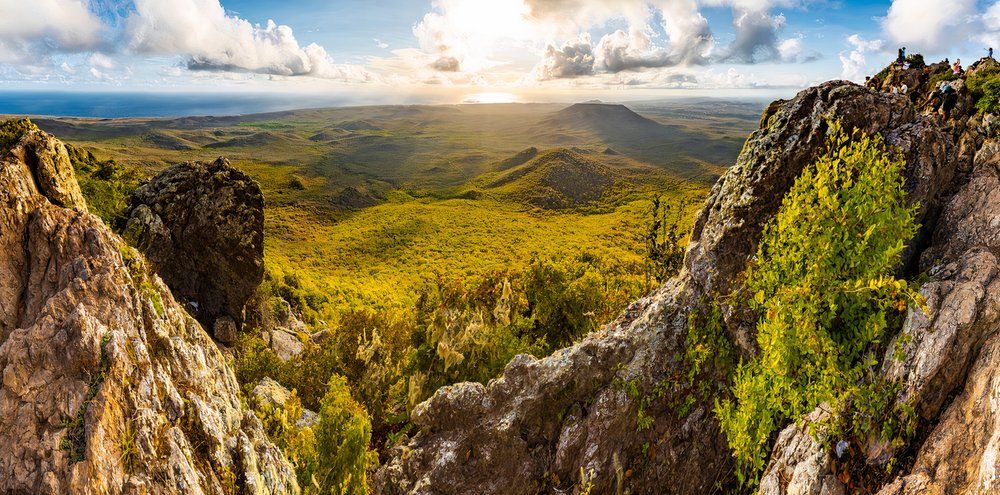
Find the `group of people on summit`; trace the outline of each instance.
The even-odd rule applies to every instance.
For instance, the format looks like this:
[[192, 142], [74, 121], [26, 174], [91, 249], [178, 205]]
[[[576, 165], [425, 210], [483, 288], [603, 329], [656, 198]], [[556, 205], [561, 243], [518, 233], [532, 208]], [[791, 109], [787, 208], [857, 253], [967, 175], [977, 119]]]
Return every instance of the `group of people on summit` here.
[[[950, 120], [952, 112], [959, 100], [959, 95], [951, 81], [964, 73], [960, 59], [956, 59], [953, 64], [949, 64], [952, 78], [941, 81], [924, 102], [931, 105], [935, 114], [941, 111], [945, 121]], [[909, 70], [912, 62], [906, 57], [906, 47], [901, 47], [898, 51], [898, 56], [891, 68], [893, 70]], [[866, 77], [866, 86], [876, 89], [882, 89], [882, 81], [877, 77]], [[895, 94], [908, 94], [910, 89], [905, 82], [891, 87], [891, 92]], [[930, 76], [930, 68], [925, 66], [920, 78], [921, 86]], [[989, 47], [987, 51], [989, 59], [993, 59], [993, 48]], [[916, 95], [910, 95], [911, 101], [916, 102]], [[945, 63], [949, 63], [946, 58]]]

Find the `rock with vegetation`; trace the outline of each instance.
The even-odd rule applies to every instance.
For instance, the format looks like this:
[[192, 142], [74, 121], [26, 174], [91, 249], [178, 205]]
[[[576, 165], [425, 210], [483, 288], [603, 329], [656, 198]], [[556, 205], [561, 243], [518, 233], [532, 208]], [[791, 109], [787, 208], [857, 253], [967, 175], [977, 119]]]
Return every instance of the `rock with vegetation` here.
[[82, 192], [74, 177], [74, 170], [66, 146], [58, 140], [37, 128], [31, 121], [25, 119], [8, 121], [0, 124], [0, 151], [4, 156], [4, 160], [13, 164], [19, 164], [28, 167], [34, 179], [36, 192], [45, 195], [54, 205], [86, 211], [86, 202]]
[[[485, 384], [465, 383], [443, 388], [413, 411], [414, 434], [394, 450], [375, 478], [377, 494], [573, 492], [585, 485], [596, 493], [700, 493], [737, 488], [733, 458], [716, 416], [715, 399], [726, 397], [735, 361], [756, 356], [760, 349], [756, 340], [759, 315], [728, 295], [740, 292], [749, 260], [754, 258], [766, 224], [775, 216], [796, 180], [826, 152], [832, 121], [868, 136], [882, 135], [891, 159], [901, 161], [902, 185], [915, 222], [920, 228], [899, 257], [901, 275], [919, 271], [921, 254], [933, 252], [944, 241], [940, 229], [968, 209], [953, 212], [954, 198], [965, 186], [983, 137], [964, 125], [973, 106], [962, 106], [948, 125], [906, 96], [875, 91], [842, 81], [823, 84], [770, 106], [734, 165], [715, 186], [695, 224], [682, 272], [651, 296], [633, 304], [619, 320], [543, 360], [520, 355], [511, 362], [500, 377]], [[767, 493], [834, 493], [856, 485], [839, 481], [852, 467], [847, 460], [831, 458], [830, 438], [815, 437], [815, 430], [791, 425], [778, 438], [761, 490]], [[971, 442], [954, 447], [969, 436], [954, 430], [951, 437], [939, 434], [941, 450], [926, 455], [928, 465], [950, 461], [940, 453], [947, 448], [962, 448], [986, 462], [992, 444]], [[972, 323], [985, 317], [985, 331], [996, 299], [982, 282], [969, 288], [980, 300], [967, 308]], [[911, 351], [922, 339], [915, 337], [885, 350], [929, 356], [949, 349], [937, 346]], [[993, 231], [960, 221], [971, 230], [947, 234], [975, 246]], [[980, 401], [989, 383], [983, 370], [983, 385], [963, 403], [967, 410], [984, 407]], [[986, 465], [951, 461], [967, 480], [980, 480], [972, 474]], [[857, 459], [868, 446], [851, 441], [842, 455]], [[974, 425], [987, 434], [994, 423], [989, 415]], [[961, 486], [975, 494], [986, 491], [949, 481], [938, 486]], [[988, 191], [983, 184], [977, 193], [984, 202]], [[925, 97], [926, 85], [912, 89]], [[982, 218], [990, 218], [992, 208], [984, 208]], [[975, 352], [959, 354], [974, 362]], [[925, 292], [932, 312], [935, 301]], [[977, 339], [967, 349], [978, 349]]]
[[245, 305], [263, 279], [263, 242], [264, 200], [259, 185], [246, 174], [230, 165], [226, 159], [221, 158], [212, 163], [191, 162], [170, 167], [134, 192], [125, 236], [142, 251], [179, 300], [185, 301], [199, 321], [211, 328], [219, 317], [229, 317], [239, 326], [243, 323]]
[[238, 487], [248, 493], [298, 493], [295, 473], [283, 454], [266, 436], [259, 420], [241, 405], [236, 377], [202, 326], [183, 310], [160, 279], [148, 269], [143, 257], [110, 231], [97, 217], [66, 205], [79, 206], [72, 170], [39, 177], [51, 171], [38, 163], [65, 164], [62, 144], [32, 127], [27, 134], [42, 145], [4, 153], [0, 160], [0, 367], [3, 371], [0, 410], [0, 493], [235, 493]]

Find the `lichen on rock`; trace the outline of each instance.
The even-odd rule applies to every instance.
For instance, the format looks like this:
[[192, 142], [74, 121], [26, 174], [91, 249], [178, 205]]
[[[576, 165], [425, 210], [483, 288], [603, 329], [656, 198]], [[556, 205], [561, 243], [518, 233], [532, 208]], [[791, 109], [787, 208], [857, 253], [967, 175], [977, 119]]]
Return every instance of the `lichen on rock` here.
[[[250, 493], [298, 493], [295, 475], [284, 455], [267, 439], [258, 419], [241, 405], [235, 375], [204, 329], [180, 307], [161, 280], [149, 270], [142, 256], [129, 247], [96, 217], [67, 205], [77, 206], [72, 170], [54, 173], [25, 162], [25, 156], [36, 156], [36, 163], [65, 164], [63, 145], [35, 128], [28, 134], [38, 145], [0, 157], [0, 303], [0, 446], [0, 491], [7, 493], [234, 493], [237, 485]], [[50, 180], [38, 177], [50, 173]]]

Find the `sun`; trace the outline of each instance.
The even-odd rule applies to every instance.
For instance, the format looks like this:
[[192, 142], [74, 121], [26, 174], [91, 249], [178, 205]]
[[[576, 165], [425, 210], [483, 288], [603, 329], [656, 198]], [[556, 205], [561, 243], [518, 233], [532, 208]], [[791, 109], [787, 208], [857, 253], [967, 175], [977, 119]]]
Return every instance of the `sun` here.
[[511, 93], [499, 92], [482, 92], [468, 95], [463, 99], [463, 103], [468, 104], [491, 104], [514, 103], [519, 101], [517, 96]]

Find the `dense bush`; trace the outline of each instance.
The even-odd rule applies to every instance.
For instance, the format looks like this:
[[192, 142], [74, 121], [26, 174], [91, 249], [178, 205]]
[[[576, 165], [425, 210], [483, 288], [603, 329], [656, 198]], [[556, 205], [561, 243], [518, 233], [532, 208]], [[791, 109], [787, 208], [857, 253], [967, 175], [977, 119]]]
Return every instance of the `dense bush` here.
[[5, 153], [18, 142], [23, 135], [34, 126], [29, 119], [19, 119], [17, 120], [8, 120], [0, 123], [0, 154]]
[[255, 411], [272, 441], [283, 450], [295, 468], [299, 485], [305, 494], [363, 495], [367, 493], [367, 472], [377, 461], [375, 454], [368, 449], [371, 437], [371, 426], [367, 411], [351, 397], [349, 388], [345, 379], [337, 374], [329, 379], [326, 392], [320, 403], [318, 423], [314, 427], [296, 424], [304, 411], [301, 402], [294, 390], [284, 405], [256, 404]]
[[741, 481], [753, 485], [764, 465], [771, 435], [791, 419], [799, 417], [825, 402], [834, 410], [868, 388], [865, 371], [875, 365], [877, 353], [901, 322], [900, 314], [911, 304], [924, 304], [906, 282], [892, 277], [905, 245], [915, 233], [914, 207], [906, 205], [901, 172], [905, 161], [891, 159], [883, 139], [845, 131], [835, 124], [831, 125], [828, 151], [804, 171], [786, 196], [775, 218], [766, 226], [756, 258], [746, 272], [746, 285], [752, 309], [762, 314], [757, 329], [759, 356], [738, 366], [732, 388], [733, 397], [717, 404], [716, 412], [737, 461]]
[[67, 144], [67, 150], [82, 192], [87, 202], [88, 211], [102, 218], [106, 224], [114, 228], [122, 228], [131, 195], [144, 179], [144, 175], [138, 168], [121, 165], [112, 160], [98, 160], [91, 152]]
[[975, 73], [966, 80], [967, 86], [974, 98], [977, 98], [976, 107], [981, 111], [985, 113], [1000, 113], [1000, 65], [980, 70]]
[[[401, 309], [348, 311], [342, 314], [317, 343], [307, 343], [301, 355], [286, 363], [281, 361], [262, 339], [249, 331], [240, 337], [237, 346], [236, 372], [246, 394], [264, 377], [270, 377], [297, 391], [304, 408], [319, 409], [333, 375], [345, 376], [354, 396], [371, 414], [374, 443], [380, 449], [406, 426], [411, 408], [442, 386], [463, 381], [487, 381], [497, 376], [514, 356], [522, 353], [541, 356], [569, 344], [617, 316], [645, 287], [640, 276], [633, 275], [627, 268], [586, 254], [567, 260], [540, 260], [531, 262], [526, 270], [519, 272], [500, 271], [469, 279], [437, 277], [421, 288], [416, 306], [411, 310]], [[289, 288], [299, 285], [294, 276], [270, 277], [254, 298], [251, 325], [271, 329], [288, 309], [279, 298], [289, 295]]]
[[646, 269], [648, 282], [661, 284], [678, 273], [682, 267], [684, 255], [684, 247], [682, 243], [682, 230], [680, 226], [683, 221], [687, 203], [681, 202], [675, 213], [669, 202], [662, 202], [660, 198], [655, 198], [652, 204], [650, 225], [645, 239], [647, 254], [647, 265]]
[[335, 374], [330, 380], [319, 411], [320, 420], [315, 429], [316, 450], [318, 459], [315, 465], [315, 471], [311, 473], [312, 485], [305, 492], [341, 495], [365, 495], [367, 491], [367, 474], [370, 466], [377, 461], [374, 454], [368, 450], [371, 437], [371, 425], [366, 410], [352, 398], [346, 380], [341, 376]]

